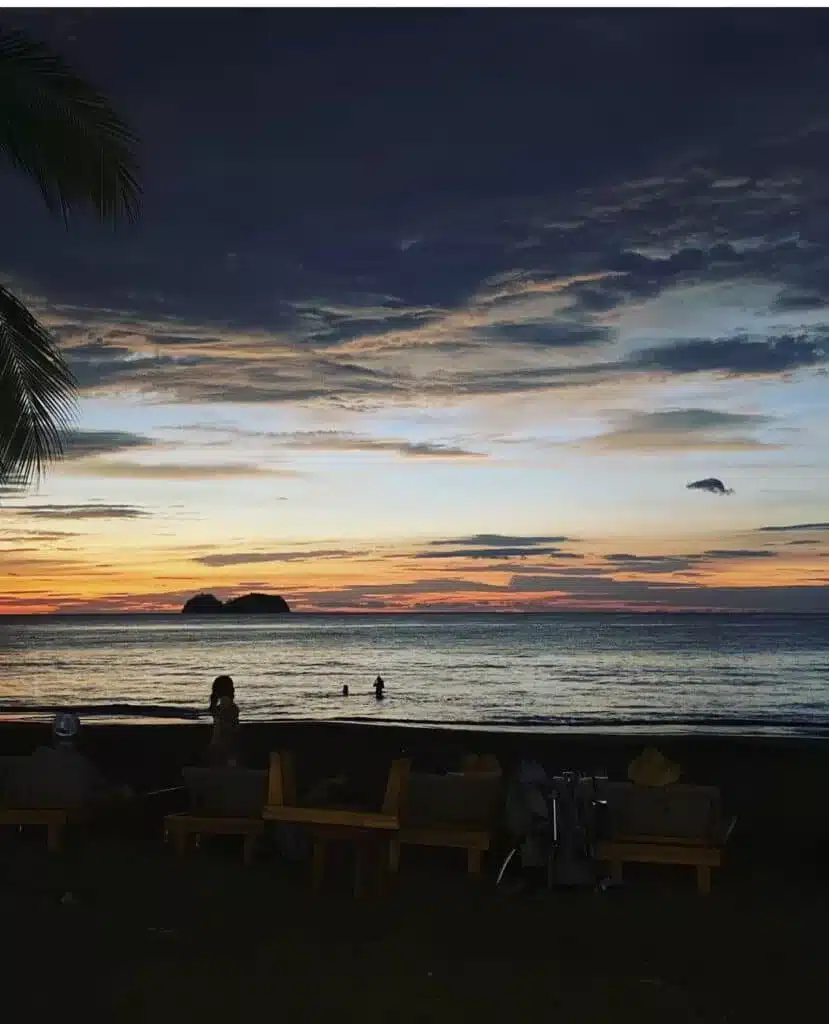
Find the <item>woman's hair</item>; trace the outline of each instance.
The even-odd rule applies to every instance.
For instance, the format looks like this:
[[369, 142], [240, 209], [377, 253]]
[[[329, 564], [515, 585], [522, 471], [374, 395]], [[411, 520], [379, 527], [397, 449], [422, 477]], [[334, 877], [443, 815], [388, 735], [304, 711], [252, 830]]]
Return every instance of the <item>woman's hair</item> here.
[[222, 698], [227, 698], [234, 699], [234, 684], [232, 678], [227, 675], [220, 675], [214, 679], [212, 686], [210, 701], [210, 713], [214, 715], [218, 708], [219, 702]]

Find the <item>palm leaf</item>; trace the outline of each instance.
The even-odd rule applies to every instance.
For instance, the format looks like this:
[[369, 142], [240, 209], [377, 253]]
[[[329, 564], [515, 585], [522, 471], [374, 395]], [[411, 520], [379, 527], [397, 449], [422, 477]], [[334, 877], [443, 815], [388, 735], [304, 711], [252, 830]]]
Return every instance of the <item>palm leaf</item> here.
[[46, 465], [62, 453], [61, 435], [71, 423], [75, 390], [74, 378], [62, 355], [47, 331], [15, 296], [0, 285], [0, 483], [19, 485], [39, 475]]
[[138, 216], [141, 190], [137, 180], [136, 138], [104, 97], [72, 71], [63, 60], [45, 46], [15, 32], [0, 30], [0, 152], [12, 165], [36, 181], [48, 208], [67, 217], [78, 207], [92, 207], [103, 221], [115, 222], [122, 215], [131, 221]]

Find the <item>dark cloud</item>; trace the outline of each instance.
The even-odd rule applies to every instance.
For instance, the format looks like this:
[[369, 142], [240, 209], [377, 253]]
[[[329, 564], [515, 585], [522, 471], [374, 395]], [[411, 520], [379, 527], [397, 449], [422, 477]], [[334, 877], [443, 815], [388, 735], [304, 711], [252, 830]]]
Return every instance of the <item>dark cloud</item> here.
[[722, 496], [729, 495], [734, 492], [730, 489], [725, 487], [722, 481], [714, 477], [710, 477], [691, 482], [686, 485], [686, 489], [690, 489], [707, 492], [715, 495]]
[[581, 600], [612, 605], [618, 603], [651, 608], [699, 610], [794, 612], [805, 613], [824, 612], [829, 604], [829, 585], [814, 585], [767, 587], [730, 587], [702, 586], [691, 582], [667, 581], [622, 581], [602, 576], [527, 576], [514, 576], [509, 588], [514, 593], [561, 594], [575, 601]]
[[502, 547], [476, 548], [468, 547], [456, 549], [418, 552], [413, 557], [419, 559], [488, 559], [493, 560], [515, 558], [540, 557], [540, 556], [569, 558], [578, 557], [557, 548], [506, 546]]
[[41, 519], [72, 520], [102, 519], [134, 519], [147, 517], [151, 514], [144, 509], [129, 505], [107, 504], [34, 504], [6, 509], [26, 518]]
[[815, 294], [805, 294], [794, 292], [784, 292], [773, 302], [773, 310], [781, 312], [808, 312], [826, 308], [829, 304], [829, 297]]
[[259, 552], [242, 552], [222, 554], [209, 554], [195, 558], [191, 560], [210, 567], [220, 567], [247, 564], [279, 562], [283, 563], [309, 561], [320, 559], [329, 559], [359, 557], [368, 553], [364, 551], [352, 551], [344, 549], [312, 549], [301, 551]]
[[578, 348], [595, 345], [606, 344], [614, 338], [611, 328], [580, 324], [531, 322], [510, 324], [490, 328], [485, 335], [494, 342], [502, 341], [545, 348]]
[[766, 549], [712, 549], [704, 552], [703, 557], [716, 560], [729, 559], [744, 559], [769, 558], [777, 556], [777, 552]]
[[540, 536], [491, 534], [483, 533], [463, 537], [433, 540], [428, 543], [432, 546], [452, 546], [456, 547], [467, 546], [477, 547], [486, 546], [517, 547], [525, 547], [543, 544], [557, 544], [572, 540], [565, 536], [556, 536], [550, 535]]
[[[57, 14], [17, 10], [11, 20], [53, 39], [75, 65], [113, 93], [145, 141], [147, 198], [141, 228], [127, 234], [55, 230], [28, 183], [11, 181], [4, 222], [8, 271], [56, 330], [85, 393], [139, 393], [154, 401], [329, 404], [361, 410], [392, 402], [551, 391], [641, 375], [753, 376], [819, 369], [828, 359], [822, 329], [791, 326], [796, 314], [821, 309], [829, 297], [825, 105], [829, 76], [823, 57], [829, 28], [821, 12], [684, 11], [526, 11], [325, 13], [321, 18], [294, 12], [90, 12], [70, 34], [55, 29]], [[617, 356], [615, 315], [652, 297], [705, 285], [767, 285], [772, 337], [696, 338]], [[398, 448], [400, 455], [459, 458], [476, 453], [439, 444], [437, 451]]]
[[776, 526], [767, 526], [758, 528], [757, 532], [781, 532], [804, 531], [822, 531], [829, 530], [829, 523], [823, 522], [821, 523], [810, 523]]
[[147, 448], [159, 443], [143, 435], [121, 431], [87, 430], [75, 430], [67, 433], [63, 438], [63, 457], [70, 460], [114, 453], [139, 448]]
[[825, 336], [814, 337], [806, 334], [796, 335], [783, 335], [764, 340], [753, 340], [743, 337], [708, 340], [700, 339], [649, 348], [636, 353], [628, 362], [632, 368], [673, 374], [716, 373], [745, 376], [787, 373], [802, 368], [812, 368], [829, 362], [829, 344]]
[[684, 572], [690, 569], [698, 563], [698, 557], [661, 555], [640, 555], [625, 553], [613, 553], [604, 557], [606, 562], [624, 570], [639, 573], [650, 574]]

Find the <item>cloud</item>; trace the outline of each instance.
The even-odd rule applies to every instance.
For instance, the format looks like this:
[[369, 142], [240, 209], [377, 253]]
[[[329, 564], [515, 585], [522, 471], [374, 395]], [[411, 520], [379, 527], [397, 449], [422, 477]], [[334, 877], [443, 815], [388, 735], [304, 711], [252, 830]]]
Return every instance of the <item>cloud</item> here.
[[131, 449], [151, 447], [160, 443], [143, 435], [121, 431], [89, 430], [74, 430], [66, 433], [63, 438], [63, 458], [69, 460], [84, 459], [95, 456], [114, 453]]
[[329, 430], [331, 431], [299, 431], [290, 433], [269, 435], [288, 447], [321, 451], [345, 451], [388, 452], [408, 458], [429, 458], [448, 459], [485, 458], [486, 454], [439, 442], [413, 442], [400, 439], [378, 438], [347, 432]]
[[698, 564], [698, 558], [690, 556], [653, 555], [643, 556], [626, 553], [614, 553], [605, 556], [604, 561], [627, 571], [641, 573], [665, 573], [684, 572]]
[[778, 526], [767, 526], [758, 528], [756, 532], [781, 532], [804, 531], [822, 531], [829, 530], [829, 523], [823, 522], [821, 523], [807, 523]]
[[787, 373], [802, 368], [813, 368], [829, 362], [829, 345], [825, 335], [817, 337], [801, 334], [797, 335], [783, 335], [763, 340], [753, 340], [740, 336], [711, 340], [699, 339], [648, 348], [640, 351], [630, 358], [627, 365], [634, 369], [679, 374], [714, 373], [736, 376], [750, 376]]
[[280, 563], [310, 561], [321, 559], [328, 559], [358, 557], [368, 553], [364, 551], [351, 551], [344, 549], [313, 549], [302, 551], [258, 552], [242, 552], [222, 554], [211, 554], [197, 557], [191, 560], [210, 567], [219, 567], [248, 564], [280, 562]]
[[581, 447], [588, 447], [606, 451], [639, 451], [650, 452], [694, 450], [729, 450], [733, 451], [758, 450], [779, 447], [746, 435], [740, 432], [774, 423], [774, 418], [765, 415], [728, 413], [702, 408], [686, 408], [648, 413], [630, 413], [613, 429], [581, 443]]
[[716, 560], [729, 559], [738, 559], [767, 558], [776, 557], [777, 552], [765, 549], [712, 549], [704, 552], [703, 557]]
[[602, 576], [577, 576], [567, 577], [538, 575], [515, 576], [510, 583], [510, 590], [517, 593], [558, 594], [573, 601], [583, 600], [608, 606], [621, 605], [669, 610], [678, 609], [701, 610], [789, 612], [807, 613], [824, 612], [829, 603], [829, 585], [808, 585], [753, 587], [730, 587], [702, 586], [692, 582], [678, 581], [624, 581]]
[[144, 509], [129, 505], [109, 504], [36, 504], [6, 509], [27, 518], [42, 519], [70, 520], [113, 519], [134, 519], [147, 517], [151, 514]]
[[691, 489], [706, 492], [720, 496], [730, 495], [733, 494], [733, 490], [725, 487], [722, 481], [717, 478], [711, 477], [694, 481], [686, 485], [686, 489]]
[[115, 479], [186, 480], [233, 479], [266, 476], [287, 477], [299, 475], [297, 471], [282, 469], [274, 469], [246, 464], [232, 463], [201, 464], [197, 463], [160, 463], [156, 464], [138, 463], [126, 460], [120, 461], [96, 460], [85, 464], [77, 470], [84, 475]]
[[497, 560], [501, 559], [534, 557], [579, 558], [583, 556], [563, 551], [558, 548], [504, 546], [505, 547], [473, 548], [469, 547], [456, 549], [418, 552], [413, 557], [417, 559], [488, 559]]
[[524, 547], [542, 544], [556, 544], [570, 541], [569, 537], [548, 535], [540, 536], [510, 535], [482, 533], [463, 537], [433, 540], [428, 543], [432, 546], [470, 546], [475, 547], [496, 545], [503, 547]]

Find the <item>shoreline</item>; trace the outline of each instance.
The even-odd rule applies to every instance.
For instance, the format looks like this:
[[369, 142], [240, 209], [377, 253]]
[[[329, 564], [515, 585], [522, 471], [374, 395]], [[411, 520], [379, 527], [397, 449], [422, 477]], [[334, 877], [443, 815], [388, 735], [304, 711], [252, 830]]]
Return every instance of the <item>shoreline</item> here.
[[[383, 718], [368, 715], [337, 718], [294, 718], [248, 719], [242, 726], [247, 729], [317, 726], [393, 729], [455, 733], [521, 735], [528, 739], [535, 736], [553, 738], [571, 737], [598, 741], [624, 738], [643, 743], [654, 741], [709, 740], [760, 742], [826, 742], [829, 738], [829, 723], [818, 723], [810, 727], [807, 723], [782, 721], [763, 725], [748, 719], [711, 719], [695, 723], [685, 720], [659, 724], [645, 719], [619, 720], [600, 727], [594, 723], [546, 723], [538, 721], [495, 722], [445, 721], [430, 719]], [[208, 712], [195, 709], [171, 709], [168, 714], [156, 708], [143, 713], [139, 705], [124, 711], [122, 706], [92, 706], [56, 704], [28, 709], [0, 709], [0, 729], [7, 726], [46, 726], [56, 713], [70, 709], [82, 719], [85, 729], [94, 728], [211, 727]]]

